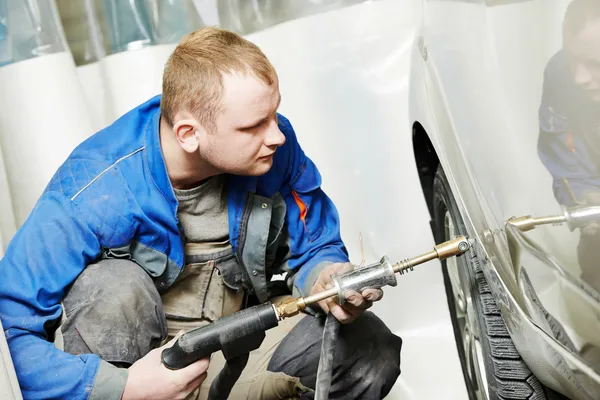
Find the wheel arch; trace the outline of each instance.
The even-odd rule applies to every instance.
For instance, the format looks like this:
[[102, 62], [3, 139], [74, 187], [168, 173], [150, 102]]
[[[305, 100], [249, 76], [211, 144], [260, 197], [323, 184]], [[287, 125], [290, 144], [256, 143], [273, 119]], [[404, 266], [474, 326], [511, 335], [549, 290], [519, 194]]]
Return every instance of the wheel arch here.
[[431, 141], [428, 134], [423, 126], [417, 120], [412, 127], [412, 143], [416, 166], [422, 191], [429, 211], [430, 217], [433, 218], [433, 184], [436, 171], [440, 163], [439, 158]]

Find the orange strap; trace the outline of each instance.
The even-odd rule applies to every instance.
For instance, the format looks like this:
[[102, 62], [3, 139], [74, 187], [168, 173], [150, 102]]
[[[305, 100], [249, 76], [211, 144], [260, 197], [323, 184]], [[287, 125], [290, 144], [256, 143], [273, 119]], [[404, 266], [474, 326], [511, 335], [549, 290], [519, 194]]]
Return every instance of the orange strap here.
[[569, 150], [573, 153], [577, 152], [573, 143], [573, 135], [571, 131], [569, 131], [567, 139], [567, 142]]
[[294, 197], [295, 201], [299, 208], [300, 212], [300, 218], [304, 225], [306, 230], [306, 221], [307, 209], [306, 205], [299, 196], [295, 190], [291, 190]]

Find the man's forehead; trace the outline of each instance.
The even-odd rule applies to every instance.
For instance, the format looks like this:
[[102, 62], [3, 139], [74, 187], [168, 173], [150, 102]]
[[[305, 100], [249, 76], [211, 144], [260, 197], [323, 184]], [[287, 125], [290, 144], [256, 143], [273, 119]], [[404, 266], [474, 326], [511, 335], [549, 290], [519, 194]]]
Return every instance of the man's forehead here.
[[237, 97], [241, 94], [248, 92], [250, 93], [255, 92], [258, 94], [269, 94], [277, 91], [278, 87], [278, 80], [273, 78], [273, 84], [269, 85], [261, 79], [250, 73], [233, 73], [223, 75], [223, 98], [232, 97]]
[[271, 103], [278, 100], [279, 94], [278, 82], [275, 78], [272, 85], [268, 85], [259, 78], [251, 74], [242, 74], [236, 73], [234, 74], [228, 74], [223, 76], [223, 93], [221, 105], [224, 111], [228, 110], [240, 110], [250, 108], [259, 108], [268, 106]]

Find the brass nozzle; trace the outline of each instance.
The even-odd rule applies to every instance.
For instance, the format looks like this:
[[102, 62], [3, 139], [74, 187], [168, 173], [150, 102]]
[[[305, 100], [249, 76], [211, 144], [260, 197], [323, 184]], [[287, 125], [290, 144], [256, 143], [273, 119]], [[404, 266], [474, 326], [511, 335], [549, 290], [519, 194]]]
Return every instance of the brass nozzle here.
[[287, 298], [274, 305], [278, 314], [281, 319], [297, 315], [301, 311], [307, 308], [307, 306], [314, 304], [331, 297], [338, 295], [338, 292], [335, 286], [321, 292], [305, 297], [291, 298]]
[[434, 247], [434, 250], [416, 257], [401, 261], [393, 265], [394, 272], [402, 274], [416, 266], [437, 258], [441, 260], [444, 260], [450, 257], [460, 255], [466, 252], [471, 246], [470, 240], [464, 236], [456, 236], [455, 238], [440, 244]]
[[278, 303], [274, 305], [280, 318], [282, 319], [290, 317], [297, 315], [300, 311], [306, 307], [304, 303], [304, 299], [302, 297], [294, 298], [289, 297]]
[[434, 249], [437, 254], [437, 259], [444, 260], [450, 257], [460, 255], [466, 252], [471, 246], [469, 240], [464, 236], [458, 236], [453, 239], [440, 244], [434, 247]]

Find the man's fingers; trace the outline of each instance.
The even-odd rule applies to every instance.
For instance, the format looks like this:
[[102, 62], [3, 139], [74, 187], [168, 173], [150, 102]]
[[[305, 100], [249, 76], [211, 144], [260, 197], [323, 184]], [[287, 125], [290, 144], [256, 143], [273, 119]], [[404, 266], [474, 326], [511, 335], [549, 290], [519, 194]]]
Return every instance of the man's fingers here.
[[343, 310], [355, 317], [356, 318], [360, 316], [363, 312], [372, 306], [372, 302], [371, 302], [364, 300], [360, 307], [357, 307], [347, 302], [342, 306]]
[[206, 378], [207, 376], [207, 372], [206, 372], [202, 374], [202, 375], [190, 382], [187, 388], [189, 391], [188, 395], [190, 393], [200, 386]]
[[582, 228], [584, 234], [588, 236], [593, 236], [597, 234], [600, 229], [600, 225], [599, 225], [596, 223], [592, 222], [584, 226], [583, 229]]
[[322, 301], [318, 303], [318, 304], [322, 311], [327, 314], [329, 311], [329, 305], [326, 301]]
[[345, 324], [351, 322], [354, 318], [354, 316], [350, 313], [346, 312], [341, 306], [337, 305], [331, 307], [329, 311], [340, 323]]
[[207, 371], [209, 364], [209, 358], [203, 358], [195, 362], [180, 370], [183, 375], [186, 382], [190, 382], [202, 376]]
[[362, 295], [354, 291], [350, 291], [345, 295], [346, 299], [347, 303], [348, 303], [357, 308], [362, 308], [365, 302], [365, 300]]
[[362, 292], [363, 297], [368, 301], [374, 302], [377, 301], [381, 300], [383, 296], [383, 291], [380, 289], [367, 289]]

